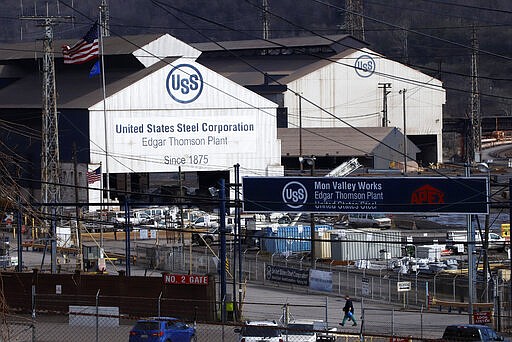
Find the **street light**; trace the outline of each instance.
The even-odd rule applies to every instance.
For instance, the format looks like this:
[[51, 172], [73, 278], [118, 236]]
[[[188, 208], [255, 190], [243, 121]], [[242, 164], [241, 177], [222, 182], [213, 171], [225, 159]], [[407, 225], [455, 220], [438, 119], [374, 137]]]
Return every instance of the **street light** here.
[[[474, 227], [472, 223], [472, 215], [468, 213], [467, 218], [467, 226], [468, 258], [468, 292], [469, 302], [468, 309], [469, 323], [472, 324], [473, 323], [474, 301], [477, 297], [476, 292], [476, 274], [475, 251], [475, 231]], [[489, 206], [490, 169], [487, 163], [480, 163], [476, 165], [478, 170], [482, 172], [487, 172], [487, 203]], [[466, 164], [465, 169], [465, 176], [470, 177], [471, 173], [469, 164]], [[488, 236], [487, 230], [488, 228], [488, 224], [486, 224], [486, 236]], [[485, 270], [486, 274], [487, 276], [487, 270]]]
[[[312, 212], [310, 215], [310, 241], [311, 249], [310, 247], [311, 259], [311, 267], [315, 269], [315, 243], [314, 245], [315, 237], [315, 228], [314, 215]], [[315, 173], [315, 164], [316, 160], [315, 156], [306, 157], [302, 156], [300, 156], [298, 161], [302, 164], [301, 165], [305, 163], [309, 166], [311, 171], [310, 175], [313, 177]]]
[[[473, 324], [473, 314], [474, 300], [476, 297], [476, 290], [475, 286], [476, 281], [475, 268], [476, 268], [475, 261], [475, 254], [474, 256], [475, 247], [474, 243], [475, 237], [475, 231], [472, 222], [472, 217], [471, 213], [466, 215], [467, 233], [467, 237], [466, 239], [468, 243], [467, 245], [468, 263], [468, 312], [469, 324]], [[470, 169], [470, 165], [466, 163], [465, 168], [465, 176], [469, 178], [471, 173]]]
[[477, 164], [477, 168], [481, 173], [486, 173], [487, 179], [487, 193], [486, 198], [488, 215], [487, 213], [486, 217], [485, 222], [483, 242], [484, 258], [483, 262], [485, 285], [485, 296], [487, 302], [489, 302], [489, 297], [488, 284], [490, 279], [488, 270], [489, 266], [488, 251], [488, 247], [489, 239], [488, 241], [489, 233], [489, 220], [490, 192], [491, 194], [490, 187], [490, 168], [487, 162], [482, 162]]

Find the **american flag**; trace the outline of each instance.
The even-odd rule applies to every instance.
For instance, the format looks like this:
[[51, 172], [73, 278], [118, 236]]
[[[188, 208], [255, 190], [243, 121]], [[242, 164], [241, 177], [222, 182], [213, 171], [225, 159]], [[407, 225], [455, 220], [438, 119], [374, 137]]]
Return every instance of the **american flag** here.
[[98, 57], [99, 46], [98, 41], [98, 23], [96, 22], [86, 34], [83, 38], [76, 43], [71, 48], [68, 46], [63, 46], [62, 51], [64, 58], [64, 64], [80, 64], [94, 59]]
[[88, 171], [87, 174], [87, 180], [88, 184], [92, 184], [97, 182], [101, 180], [101, 166], [96, 169], [92, 171]]

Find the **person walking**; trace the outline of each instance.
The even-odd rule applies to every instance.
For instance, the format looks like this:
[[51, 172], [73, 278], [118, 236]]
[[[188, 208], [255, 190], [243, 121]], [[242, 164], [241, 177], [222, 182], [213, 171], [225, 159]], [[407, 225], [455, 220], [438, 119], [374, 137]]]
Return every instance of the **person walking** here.
[[344, 314], [344, 316], [342, 321], [339, 325], [344, 326], [347, 319], [352, 321], [353, 322], [352, 326], [357, 326], [357, 323], [354, 316], [354, 310], [353, 303], [351, 299], [347, 294], [345, 297], [346, 302], [343, 308]]

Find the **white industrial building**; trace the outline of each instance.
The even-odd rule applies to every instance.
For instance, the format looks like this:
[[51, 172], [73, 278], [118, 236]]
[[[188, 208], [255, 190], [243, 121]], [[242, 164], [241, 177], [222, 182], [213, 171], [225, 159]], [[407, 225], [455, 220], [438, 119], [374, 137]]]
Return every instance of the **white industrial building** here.
[[[393, 163], [402, 161], [401, 152], [406, 142], [409, 158], [414, 161], [419, 154], [429, 162], [441, 162], [442, 107], [445, 94], [439, 81], [410, 68], [377, 55], [360, 42], [347, 35], [328, 38], [308, 37], [276, 40], [274, 44], [262, 41], [226, 42], [220, 44], [241, 57], [236, 58], [214, 43], [186, 44], [175, 38], [166, 34], [106, 38], [104, 43], [106, 88], [104, 98], [100, 77], [89, 78], [90, 65], [65, 65], [57, 52], [55, 60], [61, 162], [65, 163], [74, 159], [72, 147], [76, 143], [78, 161], [96, 167], [101, 164], [101, 172], [108, 177], [112, 198], [129, 192], [135, 202], [138, 194], [173, 194], [168, 188], [178, 184], [177, 172], [183, 173], [184, 186], [205, 190], [220, 178], [234, 182], [234, 164], [240, 164], [240, 175], [273, 176], [286, 174], [286, 168], [297, 168], [297, 156], [316, 154], [319, 168], [332, 169], [350, 157], [362, 157], [370, 168], [390, 168]], [[34, 128], [41, 127], [41, 77], [37, 66], [42, 54], [34, 50], [34, 43], [19, 43], [0, 50], [0, 118]], [[40, 175], [40, 146], [35, 133], [32, 138], [7, 132], [3, 142], [30, 161], [26, 177], [37, 180]], [[329, 128], [320, 140], [311, 139], [302, 147], [300, 130], [309, 128]], [[379, 83], [392, 83], [388, 97], [387, 124], [382, 126], [383, 93]], [[405, 103], [407, 139], [403, 139], [403, 102], [399, 89], [406, 89]], [[365, 128], [345, 141], [346, 131], [351, 125]], [[378, 147], [375, 137], [385, 137], [385, 149]], [[286, 146], [282, 146], [277, 127], [286, 137]], [[54, 48], [71, 42], [54, 41]], [[354, 147], [338, 150], [337, 143]], [[385, 150], [386, 158], [376, 154]], [[87, 185], [83, 176], [79, 185]], [[311, 129], [310, 135], [321, 134]]]
[[[197, 60], [238, 83], [256, 91], [278, 103], [282, 109], [278, 114], [278, 125], [283, 128], [398, 127], [417, 148], [408, 151], [410, 161], [415, 160], [426, 165], [442, 162], [442, 120], [445, 92], [440, 81], [400, 63], [390, 60], [368, 48], [366, 44], [347, 35], [337, 35], [322, 37], [300, 37], [285, 39], [275, 39], [271, 42], [260, 40], [192, 44], [203, 52]], [[371, 140], [371, 136], [360, 133], [360, 137], [350, 134], [351, 141], [343, 141], [355, 149]], [[297, 140], [295, 146], [301, 145], [300, 154], [311, 155], [307, 145]], [[355, 155], [351, 154], [344, 157], [362, 156], [366, 157], [373, 152], [369, 150]], [[398, 152], [395, 160], [389, 160], [388, 166], [403, 161]], [[343, 136], [332, 132], [328, 138], [342, 141]], [[387, 93], [385, 106], [383, 84], [387, 84]], [[395, 145], [396, 150], [403, 151], [404, 145]], [[227, 54], [223, 49], [228, 49], [233, 54]], [[370, 162], [368, 166], [372, 168], [377, 166]], [[406, 121], [404, 130], [404, 110]], [[405, 101], [402, 93], [405, 88]]]
[[[307, 67], [314, 70], [306, 74], [298, 70], [296, 75], [291, 75], [280, 80], [288, 86], [284, 101], [289, 113], [299, 113], [289, 117], [289, 125], [299, 127], [299, 117], [302, 122], [302, 127], [383, 127], [383, 93], [382, 84], [389, 83], [387, 99], [387, 127], [397, 127], [419, 146], [423, 140], [435, 145], [435, 154], [430, 160], [442, 163], [442, 117], [445, 100], [445, 92], [440, 81], [400, 63], [388, 59], [366, 48], [355, 51], [348, 51], [331, 57], [329, 63], [322, 62]], [[398, 92], [405, 90], [405, 129], [404, 122], [403, 94]]]

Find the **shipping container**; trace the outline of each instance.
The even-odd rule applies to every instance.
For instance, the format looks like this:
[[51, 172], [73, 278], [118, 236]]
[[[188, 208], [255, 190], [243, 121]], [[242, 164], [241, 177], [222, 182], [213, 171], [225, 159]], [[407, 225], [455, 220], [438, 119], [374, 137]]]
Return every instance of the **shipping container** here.
[[357, 231], [353, 230], [334, 230], [330, 231], [331, 245], [331, 256], [332, 260], [343, 261], [350, 261], [368, 259], [377, 259], [384, 255], [388, 255], [392, 257], [402, 257], [401, 240], [401, 232], [390, 230], [383, 231], [378, 229], [358, 229]]
[[[311, 246], [310, 226], [296, 225], [298, 226], [281, 226], [267, 227], [265, 235], [263, 239], [263, 250], [273, 254], [276, 253], [286, 254], [291, 253], [297, 253], [310, 252]], [[321, 232], [332, 229], [332, 226], [326, 225], [315, 225], [315, 232]]]

